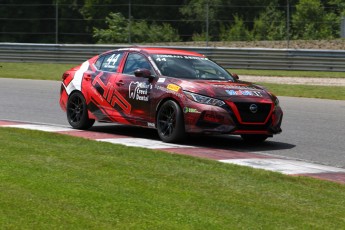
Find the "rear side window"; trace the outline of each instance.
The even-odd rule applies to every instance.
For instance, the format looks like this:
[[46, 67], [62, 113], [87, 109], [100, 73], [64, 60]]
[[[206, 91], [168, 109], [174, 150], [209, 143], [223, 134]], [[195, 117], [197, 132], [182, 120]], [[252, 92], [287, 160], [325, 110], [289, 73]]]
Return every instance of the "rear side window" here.
[[96, 62], [95, 65], [98, 70], [100, 69], [103, 61], [105, 57], [106, 56], [100, 56]]
[[100, 70], [110, 72], [117, 72], [119, 65], [120, 64], [123, 57], [123, 53], [121, 52], [114, 52], [116, 53], [111, 53], [103, 56], [98, 59], [95, 65]]

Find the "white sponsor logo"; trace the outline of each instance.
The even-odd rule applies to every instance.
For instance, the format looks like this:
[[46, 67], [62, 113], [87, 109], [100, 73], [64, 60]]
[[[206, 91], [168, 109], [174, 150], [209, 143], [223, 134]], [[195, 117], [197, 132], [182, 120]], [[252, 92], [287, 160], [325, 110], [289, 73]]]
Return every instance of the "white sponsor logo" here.
[[129, 98], [132, 99], [142, 101], [148, 101], [149, 99], [148, 92], [151, 86], [150, 84], [147, 84], [143, 82], [134, 82], [132, 81], [129, 85]]

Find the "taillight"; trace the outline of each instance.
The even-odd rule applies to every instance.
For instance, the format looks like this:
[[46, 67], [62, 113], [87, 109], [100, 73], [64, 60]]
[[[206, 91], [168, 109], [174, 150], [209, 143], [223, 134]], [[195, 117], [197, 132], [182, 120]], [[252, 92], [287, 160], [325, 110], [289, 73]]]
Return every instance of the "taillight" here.
[[68, 73], [64, 73], [62, 76], [62, 80], [64, 80], [71, 75]]

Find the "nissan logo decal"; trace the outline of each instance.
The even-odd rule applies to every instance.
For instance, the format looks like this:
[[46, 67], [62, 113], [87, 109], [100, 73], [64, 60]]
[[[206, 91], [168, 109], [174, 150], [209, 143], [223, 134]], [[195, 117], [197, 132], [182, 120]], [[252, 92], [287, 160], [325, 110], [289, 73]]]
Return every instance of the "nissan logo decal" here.
[[258, 110], [258, 106], [256, 104], [252, 104], [249, 106], [249, 110], [253, 113], [256, 113]]

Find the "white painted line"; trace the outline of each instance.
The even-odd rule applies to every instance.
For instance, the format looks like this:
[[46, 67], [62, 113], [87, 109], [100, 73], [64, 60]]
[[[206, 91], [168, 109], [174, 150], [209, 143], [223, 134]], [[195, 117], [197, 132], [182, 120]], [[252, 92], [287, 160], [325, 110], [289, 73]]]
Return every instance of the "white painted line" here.
[[97, 141], [106, 142], [116, 144], [122, 144], [128, 146], [136, 147], [140, 147], [152, 149], [174, 148], [196, 148], [193, 146], [182, 145], [176, 144], [166, 143], [161, 141], [145, 139], [141, 138], [110, 138], [108, 139], [97, 139]]
[[77, 131], [77, 130], [69, 128], [54, 126], [45, 125], [31, 124], [17, 124], [15, 125], [2, 125], [1, 127], [21, 128], [23, 129], [36, 130], [48, 132], [53, 132], [70, 131]]
[[344, 172], [345, 174], [345, 169], [322, 165], [309, 163], [298, 161], [282, 159], [262, 159], [255, 158], [251, 159], [238, 159], [220, 160], [220, 162], [229, 163], [245, 166], [273, 171], [279, 172], [285, 174], [307, 174], [320, 173], [324, 173], [337, 172], [335, 173]]

